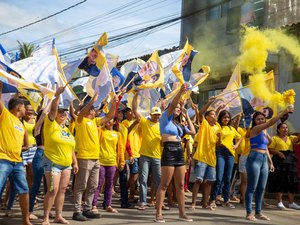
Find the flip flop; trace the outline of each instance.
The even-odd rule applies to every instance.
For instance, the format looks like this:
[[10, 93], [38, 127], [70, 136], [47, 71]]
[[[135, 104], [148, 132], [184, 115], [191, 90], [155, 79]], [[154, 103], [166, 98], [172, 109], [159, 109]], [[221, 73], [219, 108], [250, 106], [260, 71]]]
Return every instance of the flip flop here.
[[255, 217], [256, 219], [269, 221], [272, 220], [263, 214], [256, 214]]

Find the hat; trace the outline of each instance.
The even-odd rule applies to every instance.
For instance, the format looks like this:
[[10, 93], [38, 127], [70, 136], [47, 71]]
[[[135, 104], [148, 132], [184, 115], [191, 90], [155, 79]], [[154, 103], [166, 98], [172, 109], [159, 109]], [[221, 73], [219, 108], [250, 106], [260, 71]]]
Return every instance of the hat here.
[[161, 115], [161, 109], [158, 107], [153, 107], [150, 112], [150, 115], [154, 115], [157, 114]]
[[61, 104], [58, 105], [58, 110], [61, 111], [68, 111], [68, 109], [67, 108], [63, 108], [65, 107]]

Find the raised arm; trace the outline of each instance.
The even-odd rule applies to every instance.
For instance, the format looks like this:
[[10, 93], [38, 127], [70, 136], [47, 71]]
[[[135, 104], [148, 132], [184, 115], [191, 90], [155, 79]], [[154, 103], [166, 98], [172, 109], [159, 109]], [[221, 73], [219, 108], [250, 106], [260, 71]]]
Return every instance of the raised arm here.
[[48, 115], [50, 120], [53, 121], [55, 120], [57, 114], [59, 101], [60, 101], [60, 94], [64, 93], [65, 87], [59, 87], [56, 92], [55, 95], [55, 97], [52, 102], [50, 107], [50, 111]]
[[183, 115], [186, 119], [188, 123], [189, 132], [187, 132], [187, 134], [194, 135], [196, 133], [194, 125], [191, 120], [186, 109], [183, 107], [182, 108], [182, 113]]
[[294, 109], [290, 106], [289, 105], [286, 109], [277, 115], [273, 117], [268, 121], [265, 123], [258, 125], [257, 125], [250, 130], [250, 137], [252, 137], [257, 135], [262, 131], [275, 124], [281, 117], [287, 113], [294, 111], [292, 110]]
[[167, 110], [168, 115], [169, 117], [172, 113], [173, 114], [174, 111], [178, 104], [183, 93], [186, 92], [187, 88], [187, 84], [182, 84], [179, 91], [173, 99], [169, 106]]
[[132, 103], [132, 110], [136, 117], [136, 120], [139, 122], [142, 116], [137, 110], [137, 102], [139, 91], [136, 91], [133, 98]]
[[52, 101], [52, 99], [45, 108], [44, 108], [42, 113], [35, 125], [34, 130], [34, 134], [33, 132], [34, 137], [38, 136], [40, 133], [42, 125], [47, 114], [51, 105]]
[[88, 112], [93, 105], [96, 101], [98, 99], [98, 95], [96, 92], [94, 95], [87, 105], [82, 108], [79, 113], [77, 117], [77, 122], [80, 123], [82, 122], [83, 118]]
[[104, 124], [114, 118], [115, 113], [116, 109], [116, 105], [118, 100], [118, 96], [116, 95], [115, 95], [112, 101], [112, 103], [108, 113], [101, 119], [101, 124]]
[[210, 105], [214, 102], [216, 98], [213, 96], [209, 98], [207, 103], [199, 110], [197, 106], [194, 103], [192, 106], [196, 113], [196, 115], [198, 119], [198, 122], [199, 120], [201, 124], [203, 117], [202, 115], [206, 112]]

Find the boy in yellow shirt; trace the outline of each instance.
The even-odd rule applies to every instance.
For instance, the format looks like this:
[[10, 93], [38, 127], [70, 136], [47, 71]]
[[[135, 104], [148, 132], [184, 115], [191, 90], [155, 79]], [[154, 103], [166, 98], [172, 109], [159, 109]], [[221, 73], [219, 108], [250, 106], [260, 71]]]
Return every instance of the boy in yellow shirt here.
[[[31, 225], [29, 218], [29, 191], [25, 173], [23, 167], [21, 156], [22, 147], [25, 135], [25, 129], [23, 125], [20, 120], [25, 114], [25, 106], [23, 100], [18, 98], [14, 98], [9, 101], [8, 106], [9, 110], [6, 109], [1, 99], [2, 89], [2, 82], [0, 82], [0, 191], [6, 183], [9, 174], [13, 176], [14, 185], [19, 196], [22, 215], [22, 221], [23, 225]], [[0, 197], [2, 194], [0, 192]], [[27, 139], [26, 141], [28, 146]]]

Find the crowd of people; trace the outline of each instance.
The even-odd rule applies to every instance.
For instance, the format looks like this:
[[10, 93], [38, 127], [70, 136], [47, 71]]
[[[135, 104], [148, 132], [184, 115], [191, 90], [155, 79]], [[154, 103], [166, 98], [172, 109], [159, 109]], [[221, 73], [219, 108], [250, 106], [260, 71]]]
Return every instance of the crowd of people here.
[[[38, 218], [34, 213], [34, 206], [42, 181], [44, 181], [44, 206], [43, 225], [49, 225], [52, 215], [55, 223], [70, 224], [63, 216], [63, 209], [66, 191], [72, 179], [73, 207], [73, 220], [80, 221], [100, 218], [98, 196], [103, 191], [102, 209], [110, 213], [119, 213], [112, 205], [112, 199], [116, 182], [120, 184], [121, 208], [133, 208], [137, 202], [137, 210], [146, 210], [147, 206], [156, 207], [155, 222], [165, 222], [162, 211], [168, 209], [174, 204], [178, 204], [178, 220], [189, 222], [194, 220], [185, 213], [185, 193], [188, 189], [190, 181], [191, 165], [194, 165], [195, 177], [190, 210], [195, 210], [198, 192], [201, 186], [202, 196], [201, 204], [203, 209], [213, 210], [220, 205], [230, 208], [236, 208], [230, 201], [236, 171], [239, 171], [241, 179], [239, 201], [246, 207], [246, 219], [251, 221], [271, 219], [262, 213], [263, 196], [268, 181], [268, 192], [277, 193], [278, 208], [283, 209], [283, 193], [288, 193], [289, 208], [300, 209], [294, 201], [295, 194], [299, 192], [299, 184], [296, 165], [297, 160], [292, 147], [300, 142], [300, 135], [289, 135], [288, 125], [282, 121], [277, 127], [277, 134], [271, 138], [265, 130], [294, 110], [290, 106], [268, 121], [263, 112], [257, 111], [253, 114], [250, 127], [245, 127], [240, 122], [242, 114], [232, 117], [222, 104], [217, 110], [207, 110], [216, 99], [212, 96], [200, 110], [193, 102], [189, 103], [195, 112], [195, 117], [190, 119], [186, 104], [182, 97], [187, 92], [188, 86], [184, 84], [169, 104], [151, 108], [149, 116], [144, 117], [138, 109], [138, 99], [139, 91], [135, 91], [131, 106], [121, 107], [122, 93], [114, 96], [106, 113], [100, 112], [94, 105], [98, 97], [97, 93], [86, 103], [81, 104], [75, 110], [72, 104], [69, 110], [60, 105], [60, 96], [64, 91], [64, 87], [58, 88], [53, 99], [36, 113], [29, 102], [19, 96], [11, 97], [7, 109], [0, 100], [0, 196], [4, 196], [1, 206], [6, 208], [6, 216], [12, 216], [11, 211], [16, 194], [18, 193], [23, 225], [27, 225]], [[252, 196], [255, 195], [255, 214], [252, 213]], [[147, 201], [148, 184], [151, 187], [150, 201]], [[139, 198], [135, 199], [135, 193], [138, 186]], [[0, 99], [3, 85], [0, 81]], [[55, 215], [50, 214], [54, 204]]]

